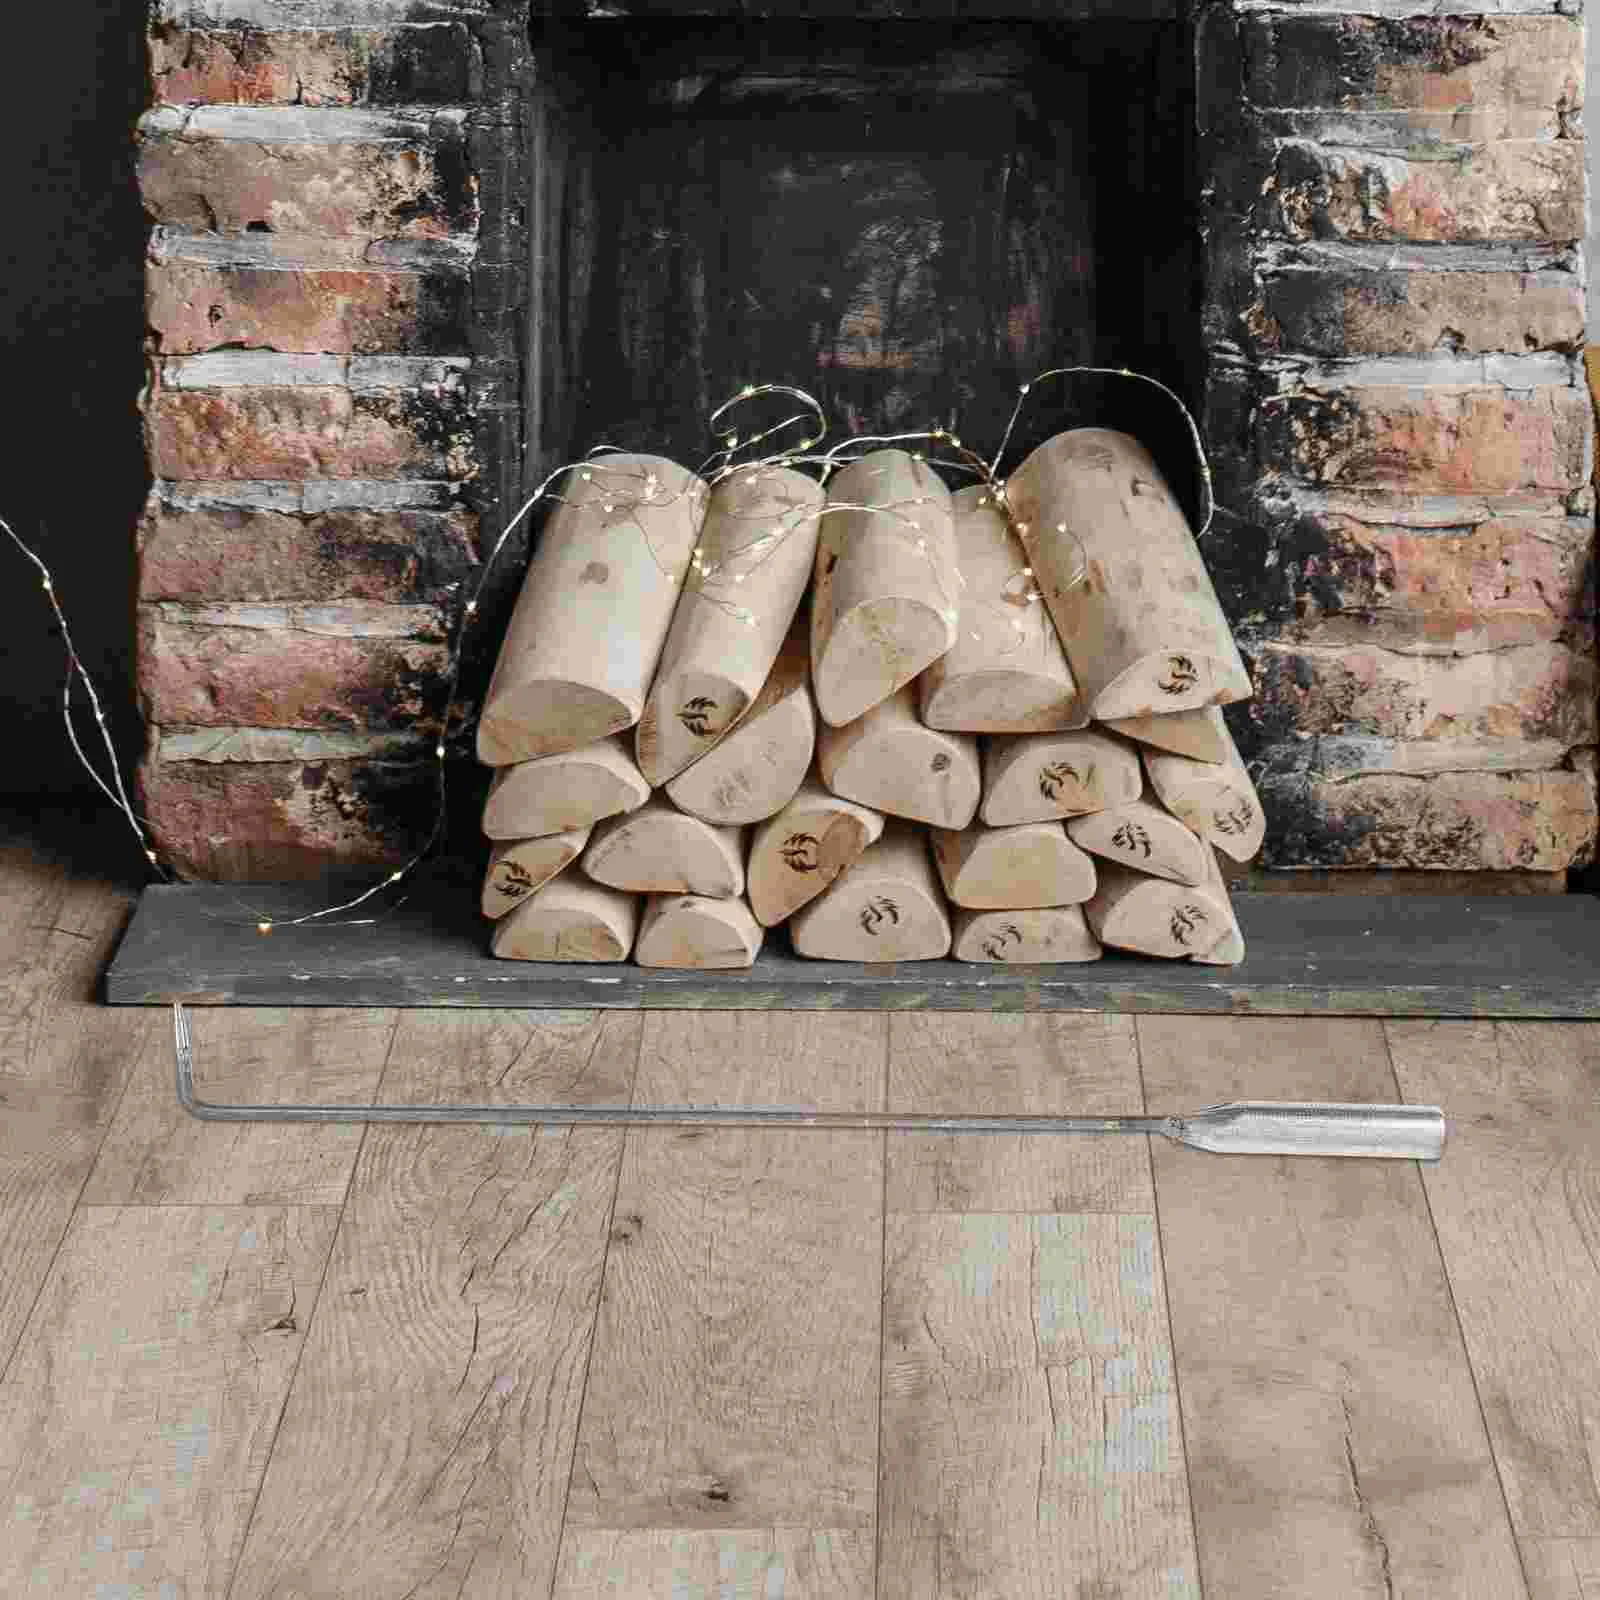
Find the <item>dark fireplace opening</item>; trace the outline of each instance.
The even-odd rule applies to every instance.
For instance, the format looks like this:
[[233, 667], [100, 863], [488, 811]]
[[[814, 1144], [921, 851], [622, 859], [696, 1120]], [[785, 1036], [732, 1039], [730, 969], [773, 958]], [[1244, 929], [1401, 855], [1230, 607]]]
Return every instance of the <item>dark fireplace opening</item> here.
[[[996, 448], [1020, 384], [1044, 368], [1081, 364], [1132, 368], [1168, 383], [1193, 406], [1200, 389], [1200, 299], [1191, 27], [1178, 21], [826, 22], [610, 18], [536, 24], [529, 402], [530, 467], [541, 470], [601, 441], [699, 463], [710, 449], [706, 415], [746, 383], [782, 382], [804, 387], [824, 404], [834, 438], [945, 426], [983, 453]], [[1078, 376], [1043, 390], [1015, 437], [1011, 461], [1043, 438], [1079, 421], [1126, 427], [1148, 441], [1193, 506], [1194, 458], [1177, 412], [1149, 387]]]

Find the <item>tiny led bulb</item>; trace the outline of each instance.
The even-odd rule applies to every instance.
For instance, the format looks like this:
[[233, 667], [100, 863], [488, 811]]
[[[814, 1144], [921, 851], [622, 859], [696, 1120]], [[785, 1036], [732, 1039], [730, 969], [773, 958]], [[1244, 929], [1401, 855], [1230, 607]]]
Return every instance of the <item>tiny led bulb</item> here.
[[437, 759], [442, 760], [445, 758], [446, 750], [444, 745], [441, 743], [436, 745], [435, 750], [435, 755]]
[[270, 934], [273, 928], [273, 924], [269, 921], [262, 921], [257, 924], [256, 930], [258, 934], [264, 936]]

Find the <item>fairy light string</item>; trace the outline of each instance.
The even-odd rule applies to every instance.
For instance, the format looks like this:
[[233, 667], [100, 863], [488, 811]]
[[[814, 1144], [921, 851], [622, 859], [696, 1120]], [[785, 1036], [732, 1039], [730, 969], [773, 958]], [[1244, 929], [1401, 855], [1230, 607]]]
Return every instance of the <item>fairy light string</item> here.
[[[338, 928], [373, 925], [380, 916], [347, 917], [387, 890], [397, 890], [433, 854], [448, 828], [447, 762], [451, 739], [466, 732], [474, 717], [459, 700], [467, 636], [482, 619], [482, 601], [508, 543], [537, 506], [549, 504], [599, 510], [603, 517], [671, 506], [684, 495], [702, 497], [733, 478], [814, 467], [824, 489], [832, 475], [877, 449], [916, 444], [914, 462], [972, 476], [984, 491], [977, 504], [993, 504], [1021, 543], [1031, 530], [1013, 516], [1000, 468], [1019, 421], [1040, 385], [1078, 375], [1110, 377], [1151, 385], [1171, 401], [1183, 418], [1196, 458], [1204, 511], [1195, 538], [1204, 538], [1217, 514], [1210, 466], [1198, 425], [1186, 404], [1167, 384], [1131, 369], [1080, 365], [1045, 370], [1021, 386], [997, 450], [987, 461], [947, 428], [853, 436], [819, 453], [828, 431], [825, 410], [809, 392], [787, 384], [747, 384], [712, 412], [707, 427], [719, 445], [681, 487], [667, 492], [657, 471], [607, 463], [608, 456], [628, 453], [609, 443], [595, 445], [582, 458], [557, 466], [535, 487], [496, 537], [452, 626], [442, 708], [432, 749], [434, 805], [433, 824], [418, 850], [359, 894], [317, 911], [281, 919], [233, 896], [251, 920], [226, 925], [255, 927], [263, 936], [286, 927]], [[723, 592], [743, 582], [808, 522], [844, 512], [889, 519], [928, 561], [952, 622], [959, 616], [960, 596], [947, 593], [941, 568], [913, 513], [937, 497], [922, 496], [882, 503], [831, 500], [819, 506], [799, 506], [775, 520], [770, 506], [759, 515], [766, 531], [712, 560], [698, 541], [682, 573], [664, 565], [637, 515], [630, 518], [665, 581], [724, 609], [753, 628], [758, 620]], [[66, 663], [60, 706], [67, 739], [84, 772], [129, 825], [149, 871], [163, 884], [180, 881], [155, 847], [150, 824], [134, 809], [120, 770], [103, 703], [75, 645], [53, 575], [41, 555], [1, 516], [0, 529], [34, 570], [61, 635]], [[795, 400], [803, 409], [748, 434], [726, 424], [737, 408], [775, 396]], [[1008, 581], [999, 599], [1009, 606], [1043, 604], [1031, 566], [1022, 566]], [[74, 686], [81, 687], [97, 728], [105, 773], [85, 748], [75, 720]], [[804, 435], [787, 447], [754, 453], [795, 427]], [[1079, 542], [1079, 563], [1068, 583], [1082, 583], [1087, 568]], [[569, 478], [582, 487], [568, 494], [557, 490]], [[1026, 638], [1014, 618], [1007, 618], [1018, 634], [1019, 649]], [[381, 913], [386, 916], [405, 901], [399, 896]], [[966, 587], [958, 567], [952, 569], [957, 586]], [[1073, 539], [1062, 523], [1056, 534]]]

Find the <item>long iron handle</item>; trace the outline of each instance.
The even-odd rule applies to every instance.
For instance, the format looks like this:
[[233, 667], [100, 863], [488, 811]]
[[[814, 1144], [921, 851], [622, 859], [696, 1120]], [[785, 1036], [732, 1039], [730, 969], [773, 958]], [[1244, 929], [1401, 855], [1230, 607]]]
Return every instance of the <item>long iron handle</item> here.
[[1443, 1153], [1446, 1123], [1439, 1108], [1401, 1105], [1240, 1102], [1210, 1107], [1188, 1116], [1096, 1118], [1041, 1115], [991, 1116], [821, 1112], [798, 1108], [596, 1107], [491, 1104], [327, 1106], [280, 1104], [224, 1104], [199, 1100], [194, 1091], [192, 1042], [183, 1005], [173, 1003], [177, 1097], [182, 1107], [201, 1120], [321, 1123], [408, 1123], [636, 1127], [765, 1127], [967, 1133], [1154, 1133], [1196, 1148], [1222, 1153], [1375, 1157], [1437, 1161]]

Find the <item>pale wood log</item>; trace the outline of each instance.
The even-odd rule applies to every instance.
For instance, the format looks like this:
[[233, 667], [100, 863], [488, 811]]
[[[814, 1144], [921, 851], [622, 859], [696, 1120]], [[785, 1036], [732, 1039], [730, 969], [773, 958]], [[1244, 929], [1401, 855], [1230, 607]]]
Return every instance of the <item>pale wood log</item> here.
[[817, 550], [816, 575], [811, 605], [813, 680], [820, 713], [826, 723], [837, 726], [853, 722], [908, 682], [954, 645], [959, 617], [960, 584], [948, 490], [932, 468], [901, 450], [880, 450], [860, 458], [834, 475], [828, 486], [828, 505], [885, 508], [880, 510], [836, 510], [824, 518]]
[[887, 822], [880, 838], [822, 895], [797, 911], [790, 921], [796, 953], [812, 958], [865, 962], [937, 959], [949, 952], [951, 932], [944, 902], [931, 862], [924, 831], [898, 819]]
[[491, 783], [483, 818], [484, 834], [493, 839], [519, 839], [548, 836], [588, 827], [606, 817], [635, 810], [647, 801], [651, 792], [620, 738], [610, 737], [579, 749], [500, 768]]
[[1083, 907], [1090, 929], [1103, 944], [1156, 956], [1177, 959], [1216, 946], [1219, 928], [1225, 933], [1233, 918], [1224, 895], [1209, 887], [1187, 886], [1107, 861], [1099, 870], [1097, 892]]
[[917, 680], [922, 718], [931, 728], [978, 733], [1027, 733], [1083, 728], [1089, 717], [1021, 545], [987, 487], [975, 484], [952, 496], [955, 540], [962, 582], [957, 639], [949, 652], [932, 662]]
[[565, 502], [554, 509], [539, 537], [498, 658], [477, 731], [479, 759], [498, 766], [575, 749], [632, 726], [641, 715], [700, 529], [706, 501], [705, 483], [688, 470], [659, 456], [618, 454], [603, 457], [564, 477], [557, 486]]
[[747, 874], [750, 905], [759, 922], [769, 927], [781, 922], [823, 891], [881, 835], [885, 823], [882, 813], [833, 794], [814, 775], [803, 783], [790, 804], [755, 832], [749, 853]]
[[[1363, 1102], [1442, 1101], [1451, 1115], [1450, 1147], [1438, 1165], [1393, 1161], [1208, 1156], [1159, 1138], [1151, 1141], [1179, 1385], [1205, 1596], [1334, 1596], [1371, 1600], [1428, 1595], [1463, 1600], [1510, 1600], [1525, 1593], [1483, 1417], [1500, 1403], [1499, 1373], [1484, 1370], [1451, 1253], [1436, 1178], [1455, 1184], [1472, 1208], [1460, 1235], [1493, 1280], [1495, 1316], [1524, 1330], [1529, 1357], [1550, 1351], [1540, 1314], [1517, 1299], [1523, 1269], [1591, 1264], [1578, 1236], [1502, 1229], [1505, 1203], [1559, 1210], [1565, 1174], [1529, 1181], [1550, 1170], [1527, 1137], [1555, 1130], [1560, 1118], [1494, 1106], [1493, 1127], [1508, 1156], [1497, 1176], [1458, 1124], [1467, 1073], [1454, 1040], [1439, 1047], [1439, 1090], [1408, 1082], [1399, 1094], [1379, 1020], [1145, 1015], [1137, 1019], [1149, 1113], [1163, 1115], [1230, 1100]], [[1507, 1432], [1539, 1470], [1536, 1494], [1559, 1472], [1596, 1503], [1574, 1394], [1586, 1393], [1580, 1372], [1568, 1367], [1525, 1416], [1534, 1425], [1567, 1422], [1560, 1435]], [[1583, 1049], [1584, 1106], [1594, 1106], [1592, 1044]], [[1549, 1088], [1542, 1059], [1528, 1078], [1543, 1109]], [[1533, 1377], [1519, 1350], [1504, 1373], [1515, 1383]], [[1592, 1321], [1576, 1343], [1595, 1371]], [[1583, 1037], [1590, 1030], [1564, 1023], [1547, 1031]]]
[[817, 725], [816, 711], [809, 686], [809, 650], [804, 629], [798, 626], [790, 635], [746, 716], [724, 739], [665, 786], [669, 798], [684, 811], [721, 826], [750, 824], [769, 818], [790, 802], [804, 779], [813, 759]]
[[742, 898], [715, 898], [697, 895], [653, 895], [648, 898], [635, 947], [634, 960], [641, 967], [704, 969], [744, 968], [752, 965], [763, 944], [764, 930]]
[[[232, 1588], [222, 1583], [187, 1592], [245, 1600], [295, 1596], [546, 1596], [553, 1579], [624, 1134], [612, 1128], [485, 1128], [414, 1126], [369, 1128], [313, 1323], [308, 1302], [292, 1314], [310, 1332]], [[395, 1050], [408, 1059], [393, 1097], [426, 1103], [525, 1100], [617, 1104], [604, 1028], [572, 1013], [453, 1013], [403, 1012]], [[249, 1353], [286, 1336], [262, 1332], [270, 1317], [230, 1348], [237, 1387], [251, 1388]]]
[[1148, 874], [1192, 886], [1208, 882], [1208, 867], [1216, 870], [1210, 849], [1189, 828], [1151, 801], [1142, 797], [1105, 810], [1070, 820], [1066, 825], [1069, 838], [1089, 853]]
[[983, 742], [983, 821], [993, 827], [1065, 818], [1125, 803], [1139, 795], [1143, 782], [1138, 756], [1132, 746], [1110, 734], [1090, 730], [1057, 734], [991, 737]]
[[1249, 698], [1251, 684], [1195, 539], [1181, 509], [1145, 447], [1127, 434], [1090, 427], [1059, 434], [1038, 447], [1010, 478], [1005, 490], [1013, 522], [1027, 550], [1075, 677], [1094, 717], [1102, 720], [1185, 710]]
[[671, 625], [634, 739], [639, 767], [653, 786], [663, 785], [708, 753], [753, 709], [788, 637], [813, 569], [825, 492], [816, 481], [788, 468], [760, 467], [725, 478], [711, 492], [691, 573]]
[[1104, 726], [1143, 745], [1204, 761], [1214, 762], [1224, 760], [1227, 748], [1225, 723], [1217, 707], [1205, 707], [1197, 710], [1137, 717], [1108, 719]]
[[962, 910], [954, 913], [952, 954], [959, 960], [976, 963], [1028, 964], [1093, 961], [1101, 957], [1102, 946], [1090, 930], [1080, 904], [1011, 910]]
[[619, 962], [628, 959], [637, 929], [639, 909], [637, 896], [590, 881], [573, 868], [544, 885], [496, 923], [492, 941], [492, 954], [503, 959], [570, 962]]
[[914, 690], [907, 684], [853, 722], [841, 727], [822, 726], [818, 735], [818, 760], [824, 783], [836, 793], [889, 814], [956, 830], [968, 826], [976, 812], [982, 790], [977, 740], [972, 736], [927, 728], [916, 716]]
[[309, 1332], [339, 1214], [337, 1206], [107, 1207], [78, 1212], [0, 1390], [0, 1481], [6, 1486], [5, 1534], [0, 1539], [0, 1591], [9, 1596], [158, 1595], [157, 1581], [172, 1594], [224, 1595]]
[[1223, 760], [1215, 763], [1197, 761], [1185, 756], [1145, 749], [1141, 754], [1150, 785], [1163, 806], [1196, 834], [1238, 862], [1248, 861], [1258, 852], [1264, 839], [1265, 817], [1258, 794], [1233, 741], [1224, 726], [1226, 748]]
[[1079, 904], [1093, 895], [1096, 879], [1093, 859], [1070, 840], [1060, 821], [995, 828], [976, 823], [961, 831], [936, 829], [929, 832], [945, 893], [954, 905], [975, 909], [1018, 909]]
[[592, 828], [582, 827], [547, 836], [501, 842], [492, 849], [481, 895], [481, 913], [492, 920], [503, 916], [577, 858], [588, 842]]
[[1563, 1579], [1531, 1590], [1540, 1600], [1600, 1594], [1600, 1477], [1596, 1473], [1594, 1398], [1600, 1390], [1600, 1110], [1596, 1064], [1600, 1030], [1590, 1022], [1395, 1021], [1382, 1026], [1404, 1100], [1445, 1105], [1451, 1117], [1447, 1160], [1420, 1171], [1442, 1258], [1483, 1400], [1485, 1419], [1514, 1529], [1533, 1570]]
[[610, 820], [596, 830], [582, 858], [583, 871], [596, 882], [627, 891], [666, 894], [696, 894], [722, 898], [743, 894], [745, 885], [744, 856], [746, 834], [744, 829], [715, 826], [681, 812], [658, 795], [635, 813]]
[[1234, 966], [1243, 960], [1246, 952], [1245, 943], [1215, 851], [1208, 845], [1204, 847], [1208, 871], [1204, 885], [1219, 901], [1226, 912], [1228, 926], [1219, 940], [1208, 949], [1196, 952], [1190, 959], [1198, 964]]
[[[557, 1587], [562, 1600], [597, 1593], [664, 1600], [676, 1587], [647, 1581], [661, 1566], [646, 1555], [648, 1529], [755, 1534], [769, 1549], [789, 1530], [800, 1530], [837, 1587], [791, 1588], [751, 1579], [738, 1586], [754, 1600], [795, 1592], [815, 1600], [857, 1600], [870, 1594], [877, 1469], [884, 1141], [874, 1133], [817, 1134], [803, 1130], [695, 1129], [627, 1139], [565, 1524], [563, 1572], [577, 1578], [578, 1551], [606, 1550], [616, 1530], [631, 1530], [617, 1557], [625, 1564], [608, 1586]], [[635, 1096], [638, 1104], [801, 1105], [844, 1112], [882, 1105], [887, 1019], [843, 1013], [648, 1012]], [[725, 1565], [705, 1597], [734, 1591]], [[688, 1555], [675, 1574], [699, 1569]]]

